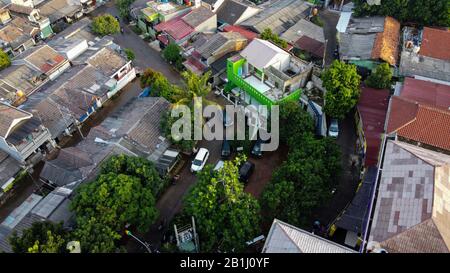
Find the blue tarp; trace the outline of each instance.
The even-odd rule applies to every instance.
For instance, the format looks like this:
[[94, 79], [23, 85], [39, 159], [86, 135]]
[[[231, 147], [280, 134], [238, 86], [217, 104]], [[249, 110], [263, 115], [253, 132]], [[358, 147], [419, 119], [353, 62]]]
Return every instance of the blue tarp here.
[[149, 97], [150, 95], [151, 89], [150, 87], [146, 87], [139, 95], [139, 97]]

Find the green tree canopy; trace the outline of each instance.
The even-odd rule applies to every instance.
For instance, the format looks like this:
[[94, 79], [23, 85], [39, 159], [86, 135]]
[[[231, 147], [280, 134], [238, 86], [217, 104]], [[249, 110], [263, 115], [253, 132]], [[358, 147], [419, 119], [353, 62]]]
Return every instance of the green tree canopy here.
[[144, 187], [150, 189], [155, 196], [161, 194], [165, 186], [165, 182], [159, 175], [153, 163], [146, 159], [141, 157], [137, 157], [127, 156], [123, 154], [119, 155], [113, 156], [106, 161], [102, 164], [101, 169], [101, 174], [115, 173], [116, 174], [124, 174], [135, 177], [139, 178], [143, 186]]
[[109, 226], [104, 223], [102, 219], [97, 218], [89, 216], [77, 216], [76, 223], [77, 221], [77, 226], [72, 235], [77, 240], [80, 242], [81, 250], [84, 253], [112, 253], [118, 251], [117, 242], [122, 236], [115, 230], [114, 230]]
[[294, 142], [305, 133], [309, 132], [313, 132], [314, 128], [314, 124], [313, 120], [309, 114], [301, 108], [297, 101], [288, 101], [280, 104], [280, 115], [279, 113], [280, 120], [279, 125], [280, 135], [280, 139], [283, 143], [288, 144], [292, 138]]
[[129, 17], [130, 13], [130, 5], [136, 0], [116, 0], [116, 5], [119, 11], [119, 13], [120, 17], [126, 19]]
[[44, 222], [34, 222], [30, 228], [23, 230], [22, 234], [20, 237], [15, 230], [9, 239], [9, 242], [12, 248], [13, 252], [18, 253], [62, 253], [67, 252], [66, 247], [66, 240], [68, 233], [63, 228], [62, 223], [55, 224], [51, 222], [46, 221]]
[[151, 94], [153, 96], [160, 96], [166, 98], [170, 102], [176, 102], [176, 98], [182, 91], [178, 86], [171, 84], [168, 80], [163, 74], [152, 69], [148, 67], [140, 78], [141, 86], [142, 88], [149, 87], [152, 89]]
[[387, 16], [391, 16], [403, 23], [416, 23], [423, 26], [450, 26], [450, 1], [446, 0], [382, 0], [381, 5], [369, 5], [366, 0], [353, 0], [355, 7], [354, 11], [357, 16], [363, 16], [368, 15], [372, 16], [376, 15]]
[[261, 197], [261, 206], [268, 222], [276, 218], [286, 221], [294, 225], [307, 226], [313, 210], [317, 208], [331, 197], [331, 189], [336, 183], [341, 171], [341, 167], [340, 150], [335, 141], [329, 138], [315, 139], [311, 133], [306, 133], [300, 138], [296, 140], [295, 147], [291, 147], [287, 160], [275, 170], [270, 184], [265, 188]]
[[388, 63], [383, 63], [379, 65], [376, 68], [366, 80], [365, 82], [367, 86], [378, 89], [389, 89], [391, 85], [392, 76], [392, 72]]
[[288, 44], [287, 41], [284, 40], [280, 38], [277, 34], [273, 33], [271, 29], [269, 28], [265, 28], [267, 29], [264, 29], [260, 36], [261, 39], [270, 41], [282, 48], [287, 48]]
[[171, 63], [176, 64], [174, 65], [180, 66], [182, 60], [181, 51], [180, 47], [176, 44], [174, 43], [170, 43], [162, 52], [165, 59]]
[[5, 68], [10, 66], [11, 64], [10, 58], [9, 57], [7, 53], [6, 53], [2, 50], [0, 50], [0, 70], [4, 69]]
[[360, 82], [361, 78], [358, 74], [355, 65], [349, 64], [336, 60], [332, 64], [322, 75], [323, 85], [326, 90], [324, 112], [334, 118], [342, 119], [356, 104], [359, 98], [360, 92]]
[[93, 19], [92, 24], [92, 31], [97, 34], [102, 36], [114, 34], [120, 32], [120, 25], [116, 18], [110, 14], [104, 14], [98, 16]]
[[233, 161], [225, 161], [224, 167], [218, 171], [213, 172], [210, 165], [206, 166], [203, 171], [198, 174], [198, 181], [188, 195], [184, 202], [186, 213], [195, 217], [196, 222], [201, 240], [201, 251], [206, 252], [214, 251], [217, 249], [228, 252], [233, 251], [240, 251], [244, 249], [246, 245], [245, 243], [260, 233], [259, 226], [260, 219], [259, 205], [255, 198], [243, 191], [243, 185], [238, 179], [238, 167], [246, 158], [238, 158]]

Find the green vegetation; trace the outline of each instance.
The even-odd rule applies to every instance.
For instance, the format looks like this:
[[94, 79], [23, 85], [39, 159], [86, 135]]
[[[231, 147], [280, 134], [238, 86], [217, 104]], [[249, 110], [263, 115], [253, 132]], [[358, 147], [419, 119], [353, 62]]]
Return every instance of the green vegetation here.
[[368, 87], [370, 87], [378, 89], [389, 89], [391, 85], [392, 76], [392, 72], [388, 63], [383, 63], [379, 65], [376, 68], [366, 80], [365, 82]]
[[280, 104], [279, 122], [280, 124], [279, 130], [280, 138], [281, 143], [286, 144], [291, 143], [293, 147], [297, 137], [301, 136], [305, 132], [313, 132], [314, 128], [314, 123], [310, 115], [299, 106], [298, 102], [294, 101], [290, 101]]
[[119, 23], [115, 17], [114, 17], [110, 14], [105, 14], [97, 16], [93, 19], [92, 24], [92, 31], [97, 34], [101, 36], [109, 35], [114, 34], [120, 32], [120, 27]]
[[341, 171], [340, 151], [335, 141], [329, 138], [315, 139], [312, 133], [314, 127], [312, 119], [307, 117], [307, 113], [301, 109], [296, 101], [280, 105], [280, 134], [282, 142], [287, 142], [289, 147], [288, 159], [279, 166], [274, 172], [271, 181], [263, 192], [260, 201], [266, 222], [271, 222], [275, 217], [294, 225], [308, 227], [313, 210], [320, 206], [331, 197], [331, 191], [335, 184]]
[[238, 168], [241, 163], [245, 161], [245, 157], [238, 158], [233, 161], [225, 161], [224, 167], [216, 172], [212, 172], [212, 166], [208, 165], [198, 175], [198, 181], [192, 189], [185, 200], [185, 212], [195, 217], [201, 242], [200, 246], [202, 252], [209, 252], [217, 250], [229, 252], [238, 252], [243, 250], [246, 246], [245, 242], [250, 240], [259, 234], [260, 211], [257, 200], [247, 193], [243, 192], [244, 186], [238, 179]]
[[323, 85], [326, 90], [324, 111], [328, 115], [334, 118], [342, 119], [356, 104], [359, 98], [360, 92], [360, 82], [361, 78], [358, 74], [355, 65], [349, 64], [336, 60], [332, 64], [322, 75]]
[[80, 241], [83, 252], [95, 253], [100, 252], [115, 252], [118, 248], [118, 241], [121, 237], [121, 232], [126, 224], [134, 226], [141, 232], [147, 231], [150, 225], [156, 220], [158, 213], [155, 207], [155, 198], [165, 186], [165, 182], [159, 176], [153, 164], [143, 158], [119, 155], [110, 157], [101, 167], [101, 171], [96, 180], [82, 185], [77, 190], [77, 192], [69, 208], [76, 213], [76, 228], [72, 236]]
[[324, 25], [324, 23], [322, 19], [317, 15], [315, 17], [314, 15], [311, 19], [311, 22], [318, 26], [323, 27]]
[[182, 70], [183, 66], [182, 64], [183, 60], [182, 56], [181, 55], [181, 50], [179, 46], [177, 44], [171, 43], [162, 51], [163, 55], [163, 56], [170, 64], [174, 64], [174, 65], [178, 70]]
[[391, 16], [403, 23], [416, 23], [423, 26], [443, 26], [445, 27], [450, 26], [450, 1], [446, 0], [389, 0], [387, 1], [383, 0], [381, 5], [368, 5], [366, 0], [352, 0], [355, 4], [355, 14], [358, 16], [374, 15]]
[[121, 18], [125, 19], [129, 19], [130, 13], [130, 5], [136, 0], [116, 0], [116, 5], [119, 11], [119, 14]]
[[49, 222], [34, 222], [30, 228], [24, 229], [20, 237], [15, 230], [9, 239], [10, 244], [14, 253], [62, 253], [67, 252], [66, 248], [68, 233], [63, 228], [62, 223], [56, 224]]
[[170, 112], [166, 112], [162, 115], [160, 124], [161, 128], [162, 132], [163, 131], [166, 138], [177, 147], [184, 152], [188, 153], [192, 152], [196, 142], [193, 140], [193, 136], [194, 132], [193, 130], [194, 126], [193, 119], [192, 117], [191, 120], [192, 135], [190, 140], [180, 139], [182, 140], [175, 140], [173, 134], [172, 136], [171, 130], [173, 123], [177, 121], [177, 120], [182, 117], [171, 117]]
[[126, 55], [128, 60], [133, 61], [135, 59], [135, 55], [133, 50], [129, 48], [125, 48], [124, 51]]
[[7, 53], [6, 53], [2, 50], [0, 50], [0, 70], [1, 70], [5, 68], [10, 66], [11, 64], [10, 58]]
[[267, 28], [261, 33], [260, 37], [261, 39], [270, 41], [277, 45], [278, 46], [284, 49], [287, 48], [288, 44], [287, 41], [284, 40], [280, 38], [277, 34], [273, 33], [271, 29], [270, 28]]
[[163, 74], [149, 68], [144, 71], [144, 72], [140, 79], [142, 89], [146, 87], [151, 87], [151, 94], [156, 97], [159, 96], [163, 97], [172, 103], [176, 102], [175, 96], [180, 92], [180, 88], [176, 85], [172, 85], [168, 80]]

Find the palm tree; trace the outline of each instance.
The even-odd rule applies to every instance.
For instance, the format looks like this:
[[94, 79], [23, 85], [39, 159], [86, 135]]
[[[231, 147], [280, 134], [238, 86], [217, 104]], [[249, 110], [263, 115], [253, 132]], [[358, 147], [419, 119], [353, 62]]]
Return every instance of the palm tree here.
[[190, 105], [194, 102], [195, 103], [199, 101], [195, 99], [201, 98], [204, 104], [217, 104], [205, 98], [211, 92], [212, 88], [208, 81], [211, 75], [210, 71], [204, 74], [199, 76], [189, 71], [182, 72], [182, 77], [184, 78], [186, 85], [177, 92], [174, 96], [176, 104]]

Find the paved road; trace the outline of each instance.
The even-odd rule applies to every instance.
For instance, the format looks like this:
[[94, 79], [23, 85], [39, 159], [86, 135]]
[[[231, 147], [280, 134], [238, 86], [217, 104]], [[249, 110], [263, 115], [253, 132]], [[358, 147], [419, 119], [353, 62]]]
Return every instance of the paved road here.
[[343, 121], [339, 121], [339, 135], [337, 142], [341, 149], [343, 170], [337, 186], [337, 190], [331, 200], [321, 208], [316, 211], [314, 220], [318, 219], [322, 224], [327, 225], [332, 222], [351, 200], [354, 196], [359, 180], [359, 170], [351, 164], [351, 160], [356, 154], [356, 140], [357, 140], [355, 123], [354, 118], [354, 113], [352, 110]]
[[325, 60], [325, 65], [327, 66], [331, 64], [334, 59], [333, 56], [334, 49], [335, 49], [337, 45], [336, 34], [336, 26], [339, 19], [339, 14], [328, 10], [321, 10], [319, 13], [319, 17], [323, 20], [324, 24], [324, 34], [326, 41], [327, 39], [327, 44]]
[[[179, 84], [181, 81], [179, 73], [175, 70], [161, 57], [160, 53], [150, 47], [147, 42], [143, 41], [140, 37], [133, 32], [129, 26], [122, 22], [120, 23], [124, 30], [124, 34], [121, 33], [114, 35], [114, 42], [118, 44], [123, 48], [129, 48], [134, 51], [136, 58], [133, 62], [135, 65], [143, 69], [147, 68], [151, 68], [164, 74], [172, 83]], [[113, 0], [93, 11], [90, 15], [91, 17], [106, 13], [110, 13], [114, 16], [118, 16], [119, 12], [115, 6]]]

